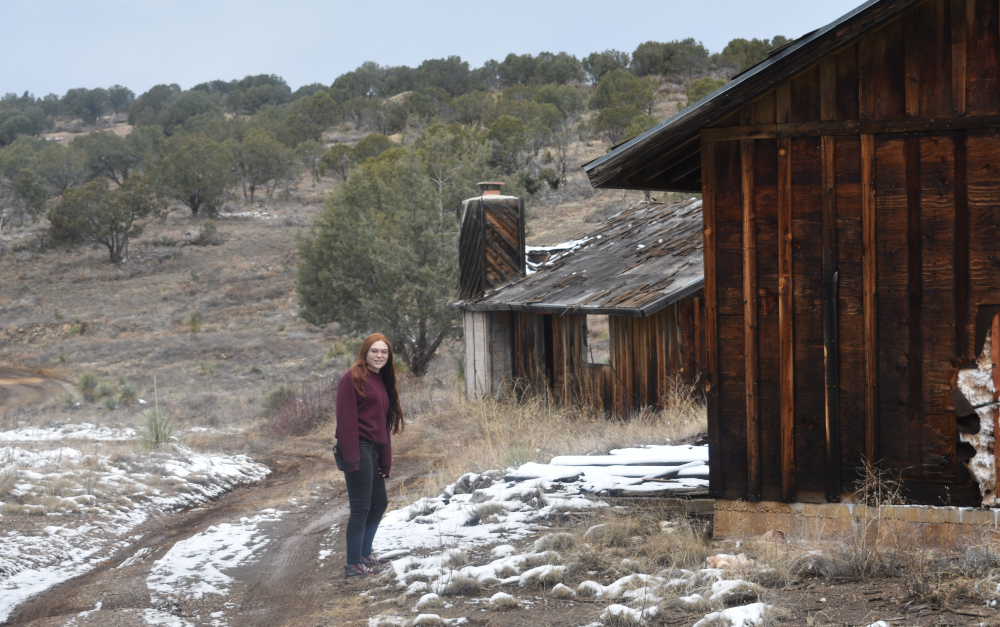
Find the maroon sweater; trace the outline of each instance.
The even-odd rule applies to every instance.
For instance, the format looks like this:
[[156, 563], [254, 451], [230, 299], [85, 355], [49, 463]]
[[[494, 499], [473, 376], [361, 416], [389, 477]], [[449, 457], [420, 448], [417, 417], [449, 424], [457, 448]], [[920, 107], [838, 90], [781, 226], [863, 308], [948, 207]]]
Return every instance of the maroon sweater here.
[[338, 386], [336, 412], [337, 425], [335, 434], [349, 471], [359, 471], [360, 459], [359, 436], [376, 443], [379, 455], [379, 469], [384, 476], [389, 477], [392, 460], [390, 435], [387, 422], [389, 407], [389, 399], [383, 382], [379, 374], [368, 371], [365, 380], [365, 397], [358, 396], [354, 387], [351, 369], [341, 377]]

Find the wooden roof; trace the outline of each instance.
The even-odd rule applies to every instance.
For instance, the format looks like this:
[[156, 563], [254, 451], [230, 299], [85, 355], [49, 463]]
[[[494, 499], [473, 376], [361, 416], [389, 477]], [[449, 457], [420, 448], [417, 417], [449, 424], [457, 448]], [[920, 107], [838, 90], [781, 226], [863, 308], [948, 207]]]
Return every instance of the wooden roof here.
[[459, 309], [477, 311], [497, 311], [508, 310], [605, 315], [647, 316], [704, 288], [701, 201], [692, 199], [673, 203], [642, 202], [606, 220], [596, 229], [577, 241], [576, 246], [540, 266], [537, 272], [491, 292], [482, 297], [453, 303]]
[[824, 56], [849, 43], [859, 36], [885, 23], [922, 0], [869, 0], [832, 23], [802, 37], [791, 44], [774, 52], [769, 58], [738, 76], [721, 88], [674, 116], [616, 147], [605, 155], [582, 166], [594, 188], [601, 188], [701, 192], [701, 130], [735, 111], [755, 98], [810, 67]]

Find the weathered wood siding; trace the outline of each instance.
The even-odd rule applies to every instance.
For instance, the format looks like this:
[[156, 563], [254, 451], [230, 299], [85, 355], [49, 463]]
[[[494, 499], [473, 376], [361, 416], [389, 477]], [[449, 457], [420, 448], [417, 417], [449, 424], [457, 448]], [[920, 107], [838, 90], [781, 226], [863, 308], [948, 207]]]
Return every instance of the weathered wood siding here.
[[972, 358], [977, 308], [1000, 300], [1000, 0], [927, 0], [886, 25], [855, 40], [701, 134], [705, 229], [707, 356], [713, 494], [726, 498], [811, 501], [838, 500], [851, 490], [864, 456], [903, 473], [910, 496], [927, 503], [977, 504], [979, 491], [956, 462], [956, 422], [950, 395], [957, 366]]
[[525, 272], [525, 260], [524, 207], [522, 199], [508, 196], [482, 196], [465, 201], [462, 210], [459, 243], [459, 297], [463, 299], [477, 298], [488, 292], [523, 276]]
[[704, 298], [699, 294], [663, 308], [649, 317], [609, 315], [610, 365], [586, 364], [585, 355], [587, 324], [585, 315], [511, 312], [512, 335], [513, 377], [519, 386], [551, 395], [556, 402], [598, 406], [622, 418], [641, 408], [666, 406], [676, 381], [700, 387], [706, 356], [705, 345]]
[[464, 311], [463, 318], [465, 349], [465, 372], [466, 392], [467, 398], [481, 398], [485, 396], [494, 396], [503, 397], [512, 378], [510, 316], [501, 312], [484, 312]]

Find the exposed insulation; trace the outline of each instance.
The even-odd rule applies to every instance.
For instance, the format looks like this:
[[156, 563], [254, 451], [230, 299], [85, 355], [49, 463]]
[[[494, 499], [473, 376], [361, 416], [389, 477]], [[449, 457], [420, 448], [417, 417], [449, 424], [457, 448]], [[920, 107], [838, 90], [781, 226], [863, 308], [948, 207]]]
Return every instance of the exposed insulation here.
[[[960, 440], [972, 445], [977, 453], [965, 463], [979, 486], [983, 499], [982, 506], [992, 506], [1000, 503], [996, 495], [996, 481], [992, 408], [988, 406], [977, 409], [980, 421], [979, 433], [972, 434], [960, 433]], [[977, 360], [977, 368], [960, 370], [957, 382], [959, 389], [973, 406], [980, 405], [992, 401], [994, 390], [992, 379], [992, 333], [988, 331], [982, 351]]]

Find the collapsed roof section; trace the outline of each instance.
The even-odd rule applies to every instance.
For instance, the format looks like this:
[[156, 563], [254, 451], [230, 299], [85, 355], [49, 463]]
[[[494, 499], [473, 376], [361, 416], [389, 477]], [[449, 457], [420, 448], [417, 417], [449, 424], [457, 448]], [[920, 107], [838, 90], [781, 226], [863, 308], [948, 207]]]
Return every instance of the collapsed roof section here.
[[649, 316], [669, 305], [701, 290], [704, 284], [703, 262], [702, 211], [699, 199], [670, 203], [642, 202], [608, 219], [595, 230], [573, 242], [574, 246], [538, 265], [536, 272], [478, 298], [455, 301], [454, 306], [467, 311], [528, 311], [600, 315]]

